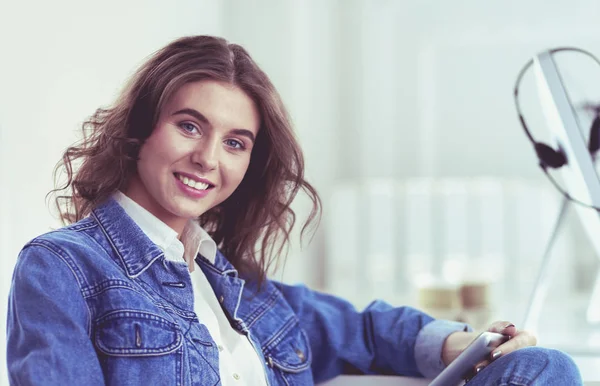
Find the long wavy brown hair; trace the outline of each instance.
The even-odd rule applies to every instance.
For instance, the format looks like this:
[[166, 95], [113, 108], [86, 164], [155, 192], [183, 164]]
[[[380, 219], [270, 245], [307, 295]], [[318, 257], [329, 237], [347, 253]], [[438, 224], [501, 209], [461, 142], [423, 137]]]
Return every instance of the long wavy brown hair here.
[[277, 91], [267, 76], [241, 46], [228, 43], [225, 39], [209, 36], [193, 36], [178, 39], [155, 53], [138, 69], [112, 107], [97, 110], [82, 126], [83, 139], [67, 149], [55, 170], [56, 187], [52, 192], [62, 222], [67, 224], [81, 220], [117, 190], [125, 188], [131, 176], [136, 173], [139, 150], [154, 129], [162, 107], [177, 90], [186, 83], [207, 80], [227, 82], [240, 88], [255, 102], [261, 117], [261, 123], [247, 172], [239, 187], [227, 200], [198, 217], [199, 222], [212, 237], [230, 262], [246, 277], [258, 278], [262, 282], [272, 265], [277, 266], [286, 251], [296, 216], [290, 205], [300, 190], [304, 190], [312, 202], [312, 209], [302, 228], [301, 237], [311, 224], [317, 224], [321, 213], [321, 203], [317, 191], [304, 179], [304, 160], [288, 114]]

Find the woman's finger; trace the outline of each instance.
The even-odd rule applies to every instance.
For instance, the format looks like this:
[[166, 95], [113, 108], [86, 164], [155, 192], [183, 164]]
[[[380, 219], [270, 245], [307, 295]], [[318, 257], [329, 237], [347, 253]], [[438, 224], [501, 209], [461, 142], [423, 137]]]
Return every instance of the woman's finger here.
[[517, 334], [518, 331], [514, 324], [508, 321], [499, 321], [492, 323], [492, 324], [488, 329], [488, 331], [493, 332], [499, 333], [511, 337]]
[[511, 339], [507, 341], [492, 351], [490, 355], [490, 358], [492, 361], [502, 356], [519, 349], [525, 347], [534, 346], [537, 344], [537, 340], [534, 335], [526, 331], [520, 331], [511, 337]]
[[488, 361], [490, 360], [484, 360], [475, 365], [473, 369], [474, 374], [476, 374], [492, 362]]
[[490, 364], [490, 360], [485, 360], [476, 364], [468, 373], [463, 375], [463, 377], [467, 382], [476, 375], [488, 365]]

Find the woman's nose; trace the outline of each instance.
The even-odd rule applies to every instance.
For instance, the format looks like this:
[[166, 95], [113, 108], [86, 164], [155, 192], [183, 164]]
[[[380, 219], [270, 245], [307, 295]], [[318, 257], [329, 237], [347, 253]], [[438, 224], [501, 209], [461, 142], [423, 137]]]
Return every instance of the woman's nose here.
[[213, 170], [217, 168], [218, 162], [219, 142], [216, 140], [208, 140], [201, 143], [196, 149], [193, 154], [192, 159], [193, 162], [198, 165], [204, 170]]

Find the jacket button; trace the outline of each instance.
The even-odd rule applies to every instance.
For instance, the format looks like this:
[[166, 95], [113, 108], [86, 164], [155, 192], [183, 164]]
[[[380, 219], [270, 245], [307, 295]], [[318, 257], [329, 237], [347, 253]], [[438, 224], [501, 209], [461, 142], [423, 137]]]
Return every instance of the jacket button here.
[[300, 360], [304, 360], [305, 359], [305, 355], [304, 354], [300, 349], [296, 349], [295, 352]]
[[222, 304], [224, 301], [224, 296], [221, 295], [219, 298], [219, 302]]

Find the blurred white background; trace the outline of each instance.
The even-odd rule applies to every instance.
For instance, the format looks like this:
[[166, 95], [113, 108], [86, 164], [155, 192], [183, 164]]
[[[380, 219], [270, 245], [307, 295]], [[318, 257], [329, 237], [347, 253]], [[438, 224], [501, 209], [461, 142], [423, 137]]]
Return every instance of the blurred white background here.
[[[512, 89], [517, 72], [533, 54], [550, 47], [572, 44], [600, 54], [600, 2], [593, 0], [566, 1], [386, 0], [252, 0], [94, 1], [68, 0], [16, 2], [0, 0], [0, 315], [5, 313], [12, 271], [19, 249], [30, 239], [58, 225], [49, 211], [44, 195], [53, 187], [52, 171], [64, 148], [78, 138], [80, 124], [97, 108], [111, 103], [126, 79], [147, 56], [177, 37], [193, 34], [217, 34], [246, 47], [271, 78], [289, 108], [306, 155], [308, 177], [321, 194], [325, 206], [323, 222], [309, 245], [292, 248], [285, 271], [276, 275], [291, 283], [298, 281], [345, 296], [359, 306], [376, 297], [398, 304], [414, 304], [415, 274], [426, 272], [451, 275], [465, 263], [473, 270], [495, 272], [493, 307], [506, 312], [503, 317], [520, 319], [560, 198], [543, 178], [533, 152], [520, 129], [513, 106]], [[547, 308], [558, 339], [599, 345], [600, 328], [581, 337], [556, 316], [566, 312], [579, 318], [599, 264], [574, 215], [569, 218], [555, 251], [562, 268], [554, 280]], [[600, 102], [600, 70], [576, 55], [565, 59], [564, 76], [582, 101]], [[523, 108], [537, 137], [548, 139], [535, 91], [532, 73], [523, 82]], [[1, 384], [6, 384], [4, 336], [0, 340]], [[307, 204], [300, 198], [295, 207], [302, 213]], [[582, 123], [588, 128], [590, 117], [581, 112]], [[5, 316], [0, 325], [5, 331]]]

